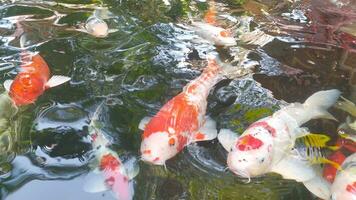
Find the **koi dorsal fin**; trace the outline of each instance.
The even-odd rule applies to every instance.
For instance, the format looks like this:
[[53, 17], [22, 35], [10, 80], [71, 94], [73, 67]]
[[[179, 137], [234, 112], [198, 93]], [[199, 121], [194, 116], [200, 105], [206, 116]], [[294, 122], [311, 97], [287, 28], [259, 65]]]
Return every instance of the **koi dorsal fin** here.
[[51, 88], [62, 84], [70, 80], [72, 78], [65, 76], [57, 75], [53, 75], [55, 76], [52, 76], [50, 80], [46, 83], [46, 87], [49, 88]]
[[126, 161], [124, 163], [123, 161], [124, 173], [128, 178], [130, 180], [137, 176], [139, 172], [140, 169], [138, 164], [138, 160], [135, 158], [131, 158]]
[[13, 82], [13, 80], [6, 80], [3, 84], [4, 87], [7, 92], [11, 91], [10, 90], [10, 88]]

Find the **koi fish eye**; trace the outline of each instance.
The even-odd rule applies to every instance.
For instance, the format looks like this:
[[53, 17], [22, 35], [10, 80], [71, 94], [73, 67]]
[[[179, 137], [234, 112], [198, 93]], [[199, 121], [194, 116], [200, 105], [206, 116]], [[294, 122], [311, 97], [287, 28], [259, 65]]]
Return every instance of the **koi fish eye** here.
[[175, 139], [174, 138], [170, 138], [168, 142], [168, 143], [170, 146], [174, 146], [175, 144]]

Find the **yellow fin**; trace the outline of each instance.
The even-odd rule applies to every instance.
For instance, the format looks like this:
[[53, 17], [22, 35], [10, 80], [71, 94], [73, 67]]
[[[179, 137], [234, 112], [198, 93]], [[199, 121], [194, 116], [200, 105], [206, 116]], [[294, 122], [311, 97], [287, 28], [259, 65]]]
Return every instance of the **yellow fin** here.
[[317, 134], [311, 133], [307, 135], [303, 137], [302, 136], [302, 140], [307, 147], [312, 147], [327, 148], [334, 151], [339, 149], [341, 147], [335, 146], [331, 146], [327, 145], [327, 141], [328, 142], [332, 139], [328, 136], [323, 134]]
[[327, 136], [322, 134], [318, 134], [310, 133], [302, 138], [306, 146], [311, 147], [309, 146], [318, 147], [325, 147], [327, 142], [330, 141], [330, 137]]
[[320, 158], [320, 160], [321, 162], [319, 163], [330, 164], [335, 168], [338, 170], [341, 170], [342, 169], [340, 165], [337, 163], [328, 159], [324, 158]]

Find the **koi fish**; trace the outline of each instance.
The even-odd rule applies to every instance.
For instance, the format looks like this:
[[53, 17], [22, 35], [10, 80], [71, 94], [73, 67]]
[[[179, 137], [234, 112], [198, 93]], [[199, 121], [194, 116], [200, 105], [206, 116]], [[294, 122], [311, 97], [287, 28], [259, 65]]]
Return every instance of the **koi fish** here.
[[331, 199], [334, 200], [356, 200], [356, 153], [351, 154], [353, 155], [348, 156], [342, 165], [342, 170], [337, 172], [334, 183], [332, 184], [331, 191]]
[[237, 43], [230, 30], [225, 29], [221, 27], [217, 26], [216, 15], [217, 13], [213, 4], [211, 4], [210, 7], [204, 17], [204, 22], [200, 22], [194, 21], [191, 22], [191, 28], [201, 37], [214, 44], [218, 46], [233, 46], [237, 45]]
[[323, 117], [333, 119], [333, 116], [325, 110], [333, 105], [337, 100], [341, 92], [333, 88], [333, 90], [319, 91], [308, 98], [303, 104], [299, 103], [294, 103], [287, 106], [274, 113], [273, 115], [259, 120], [248, 127], [239, 138], [234, 133], [225, 129], [221, 130], [218, 136], [219, 141], [228, 152], [227, 165], [231, 171], [241, 177], [248, 178], [263, 175], [270, 172], [274, 172], [281, 175], [286, 179], [293, 179], [304, 184], [310, 191], [319, 197], [325, 199], [329, 197], [330, 189], [330, 184], [321, 177], [321, 169], [317, 166], [313, 166], [306, 160], [299, 159], [299, 155], [294, 152], [293, 149], [296, 139], [310, 133], [304, 128], [299, 126], [312, 119]]
[[109, 33], [112, 33], [117, 31], [117, 29], [109, 29], [108, 25], [107, 24], [104, 20], [110, 18], [112, 14], [107, 8], [96, 8], [93, 13], [86, 21], [84, 27], [83, 25], [78, 29], [74, 29], [77, 31], [83, 32], [99, 38], [103, 38], [107, 37]]
[[38, 97], [43, 94], [46, 89], [54, 87], [62, 84], [70, 80], [70, 77], [55, 75], [50, 78], [50, 71], [48, 66], [44, 59], [38, 54], [33, 55], [27, 52], [23, 53], [21, 62], [20, 71], [17, 75], [14, 80], [5, 80], [4, 85], [5, 89], [8, 91], [11, 98], [16, 106], [21, 106], [30, 104], [35, 102]]
[[135, 159], [131, 159], [123, 163], [117, 153], [109, 149], [108, 147], [111, 143], [108, 137], [100, 127], [103, 127], [102, 123], [99, 121], [101, 116], [103, 107], [103, 102], [98, 108], [95, 113], [89, 126], [89, 137], [92, 144], [93, 149], [96, 159], [98, 162], [96, 169], [95, 169], [86, 176], [85, 180], [84, 191], [92, 193], [101, 192], [110, 189], [114, 194], [115, 198], [119, 200], [129, 200], [133, 198], [134, 191], [133, 188], [133, 183], [132, 179], [138, 174], [139, 170], [138, 166], [136, 163]]
[[[144, 118], [140, 123], [139, 128], [144, 131], [142, 138], [141, 148], [140, 149], [143, 161], [158, 165], [164, 165], [167, 160], [173, 157], [186, 146], [197, 141], [205, 141], [214, 139], [217, 135], [216, 124], [211, 118], [205, 116], [206, 112], [207, 100], [210, 91], [215, 84], [224, 78], [224, 74], [233, 68], [230, 66], [221, 67], [216, 58], [208, 58], [208, 64], [201, 75], [189, 83], [184, 87], [183, 91], [166, 103], [153, 118]], [[241, 76], [247, 72], [241, 70], [235, 75]]]

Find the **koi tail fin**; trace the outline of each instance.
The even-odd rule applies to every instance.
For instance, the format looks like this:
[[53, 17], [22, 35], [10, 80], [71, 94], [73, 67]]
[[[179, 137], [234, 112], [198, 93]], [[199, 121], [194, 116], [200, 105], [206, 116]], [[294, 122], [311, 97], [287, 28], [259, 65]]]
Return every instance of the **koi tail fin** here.
[[222, 62], [218, 56], [213, 55], [209, 55], [208, 58], [208, 66], [213, 65], [215, 65], [221, 67], [221, 69], [220, 74], [224, 77], [229, 79], [233, 79], [242, 77], [252, 73], [252, 70], [253, 66], [248, 66], [244, 67], [240, 65], [234, 66], [230, 64]]
[[335, 107], [344, 111], [350, 114], [355, 117], [356, 117], [356, 105], [354, 103], [347, 99], [343, 97], [341, 97], [342, 101], [338, 101], [335, 105]]
[[335, 104], [341, 93], [339, 90], [335, 89], [330, 89], [332, 90], [326, 90], [317, 92], [312, 95], [302, 104], [298, 103], [294, 103], [282, 109], [286, 112], [296, 120], [298, 125], [301, 125], [308, 121], [312, 119], [321, 118], [323, 118], [337, 120], [326, 110], [330, 107], [334, 104]]

